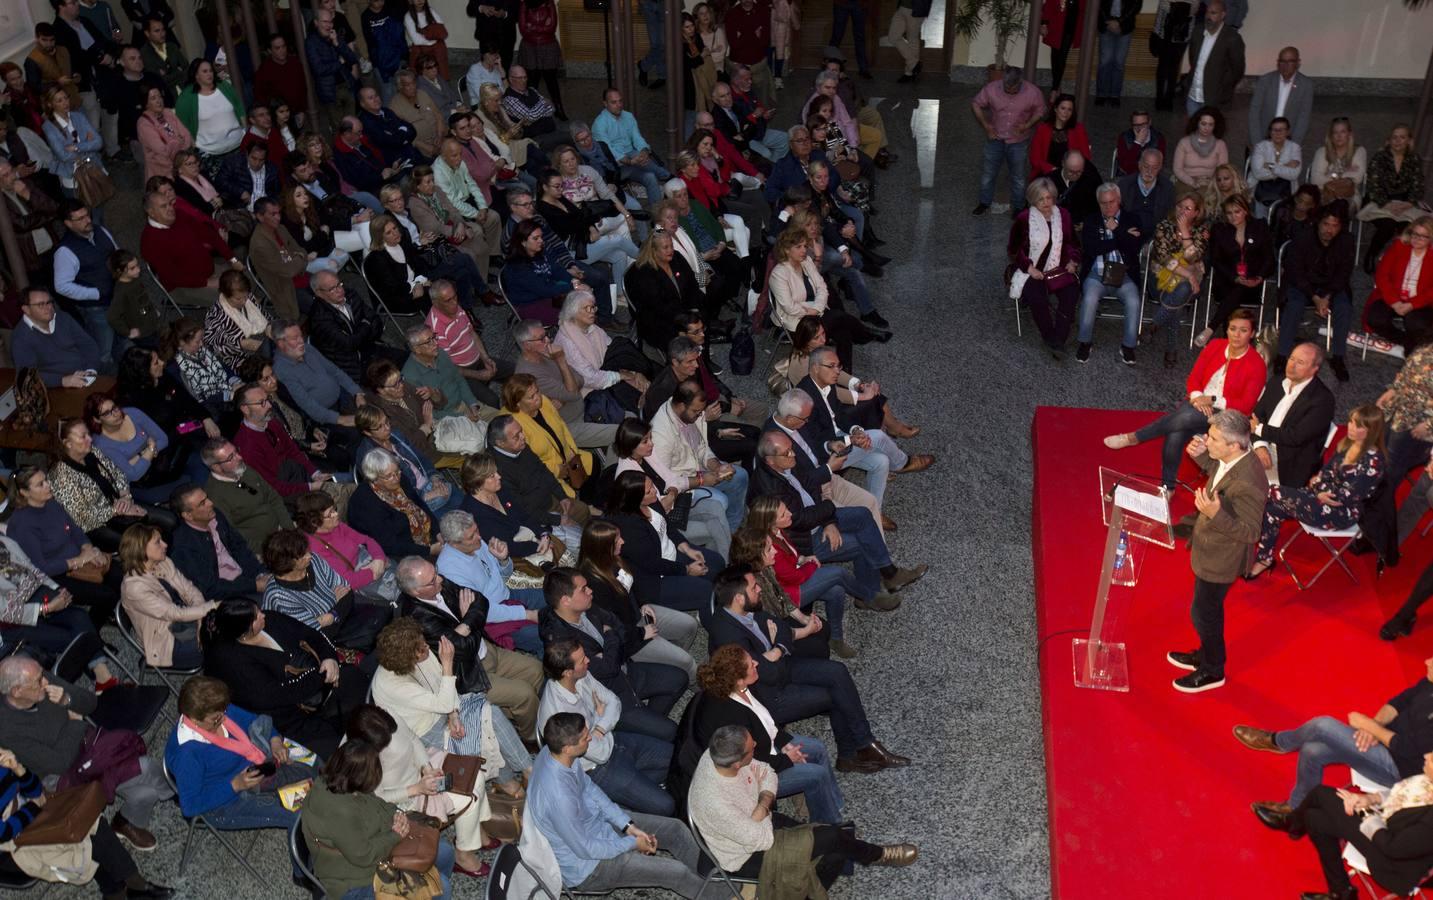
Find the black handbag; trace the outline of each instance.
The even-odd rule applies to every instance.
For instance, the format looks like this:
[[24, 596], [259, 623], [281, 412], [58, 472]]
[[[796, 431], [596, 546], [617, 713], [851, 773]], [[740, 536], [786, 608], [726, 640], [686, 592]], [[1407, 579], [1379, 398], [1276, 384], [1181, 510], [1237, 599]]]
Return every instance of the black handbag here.
[[442, 265], [446, 260], [460, 252], [457, 247], [445, 240], [440, 240], [418, 247], [418, 265], [425, 271], [430, 271]]

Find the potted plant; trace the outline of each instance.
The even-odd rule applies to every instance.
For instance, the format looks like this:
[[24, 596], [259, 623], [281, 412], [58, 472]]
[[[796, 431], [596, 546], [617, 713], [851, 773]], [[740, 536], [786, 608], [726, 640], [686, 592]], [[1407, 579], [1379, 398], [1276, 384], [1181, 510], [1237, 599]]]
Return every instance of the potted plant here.
[[954, 16], [953, 26], [955, 34], [968, 40], [972, 39], [989, 25], [995, 29], [996, 49], [995, 61], [987, 67], [988, 80], [996, 80], [1003, 77], [1008, 52], [1013, 39], [1027, 30], [1029, 21], [1029, 0], [959, 0]]

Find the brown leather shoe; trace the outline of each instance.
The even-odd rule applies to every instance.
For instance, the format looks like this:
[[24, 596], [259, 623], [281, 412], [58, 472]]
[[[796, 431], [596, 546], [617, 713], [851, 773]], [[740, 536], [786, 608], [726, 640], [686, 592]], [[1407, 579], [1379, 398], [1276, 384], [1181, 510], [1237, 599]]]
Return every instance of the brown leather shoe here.
[[480, 295], [479, 300], [485, 305], [491, 307], [500, 306], [504, 306], [504, 299], [494, 291], [488, 290]]
[[911, 760], [906, 757], [893, 753], [879, 741], [873, 741], [870, 747], [882, 755], [884, 763], [886, 767], [905, 767], [910, 765]]
[[900, 439], [906, 439], [918, 436], [922, 430], [920, 426], [914, 426], [903, 423], [898, 424], [884, 429], [890, 437]]
[[134, 825], [123, 818], [121, 814], [116, 814], [112, 822], [112, 830], [118, 835], [126, 840], [135, 851], [147, 852], [154, 850], [157, 844], [157, 840], [151, 832]]
[[881, 521], [881, 527], [884, 532], [895, 532], [899, 529], [896, 523], [883, 513], [882, 512]]
[[883, 586], [889, 593], [895, 593], [918, 580], [928, 571], [928, 565], [923, 565], [911, 568], [898, 568], [896, 572], [888, 578], [883, 578]]
[[936, 459], [933, 454], [915, 454], [908, 457], [908, 462], [904, 467], [895, 470], [891, 470], [890, 474], [907, 474], [922, 471], [929, 468], [935, 463]]
[[867, 774], [872, 774], [880, 771], [886, 767], [883, 761], [868, 748], [862, 748], [855, 756], [841, 757], [837, 759], [835, 768], [839, 772]]
[[1273, 732], [1259, 729], [1245, 725], [1236, 725], [1233, 729], [1234, 736], [1246, 747], [1253, 750], [1282, 754], [1287, 752], [1275, 744]]
[[909, 843], [882, 846], [882, 856], [871, 864], [875, 866], [896, 867], [903, 867], [911, 865], [917, 860], [919, 851], [916, 845]]
[[856, 608], [864, 610], [889, 611], [893, 610], [900, 606], [901, 598], [881, 590], [871, 601], [864, 601], [860, 599], [855, 599], [854, 604]]
[[1262, 824], [1274, 830], [1290, 832], [1292, 828], [1292, 809], [1287, 803], [1279, 802], [1256, 802], [1251, 804], [1251, 809]]

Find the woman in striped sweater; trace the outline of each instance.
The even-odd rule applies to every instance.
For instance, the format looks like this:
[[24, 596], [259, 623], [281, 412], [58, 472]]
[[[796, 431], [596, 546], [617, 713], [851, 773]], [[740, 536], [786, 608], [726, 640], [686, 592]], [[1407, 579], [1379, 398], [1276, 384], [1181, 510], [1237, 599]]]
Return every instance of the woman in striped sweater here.
[[377, 634], [392, 617], [391, 607], [367, 602], [357, 602], [349, 584], [326, 562], [312, 553], [306, 535], [297, 529], [283, 529], [270, 534], [264, 543], [262, 555], [265, 567], [275, 575], [265, 589], [264, 608], [282, 613], [322, 632], [338, 647], [363, 652], [373, 649]]

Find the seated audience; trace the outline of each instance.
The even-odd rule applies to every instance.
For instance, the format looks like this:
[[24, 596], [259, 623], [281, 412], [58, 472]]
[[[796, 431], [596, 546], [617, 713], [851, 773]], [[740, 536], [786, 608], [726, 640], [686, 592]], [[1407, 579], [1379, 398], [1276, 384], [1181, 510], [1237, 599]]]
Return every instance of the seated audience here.
[[234, 391], [240, 384], [238, 377], [215, 356], [204, 344], [204, 327], [198, 320], [186, 316], [176, 320], [168, 326], [161, 341], [160, 352], [169, 359], [168, 367], [177, 374], [190, 394], [208, 409], [214, 418], [223, 418], [224, 411], [230, 407]]
[[1031, 179], [1050, 176], [1066, 162], [1067, 153], [1078, 152], [1085, 159], [1091, 158], [1093, 154], [1085, 126], [1076, 119], [1075, 108], [1076, 99], [1073, 95], [1061, 93], [1056, 97], [1044, 119], [1035, 127], [1028, 151], [1030, 164]]
[[[788, 331], [792, 331], [803, 316], [814, 316], [820, 319], [844, 368], [852, 368], [852, 346], [858, 342], [863, 343], [882, 338], [853, 317], [832, 307], [828, 302], [828, 290], [816, 264], [808, 255], [807, 235], [804, 231], [788, 228], [777, 240], [773, 255], [777, 261], [770, 273], [768, 284], [771, 300], [771, 316], [776, 325]], [[884, 340], [890, 339], [886, 331]]]
[[392, 215], [383, 215], [374, 219], [370, 226], [371, 242], [363, 261], [363, 271], [377, 298], [391, 312], [398, 315], [422, 314], [427, 303], [428, 278], [417, 271], [421, 266], [418, 250]]
[[340, 119], [333, 144], [333, 163], [344, 181], [358, 190], [376, 196], [383, 185], [389, 182], [402, 174], [402, 168], [396, 160], [388, 161], [364, 132], [365, 126], [357, 116], [345, 115]]
[[1279, 116], [1270, 121], [1266, 138], [1255, 145], [1248, 167], [1254, 193], [1254, 213], [1261, 218], [1267, 215], [1268, 209], [1274, 202], [1289, 197], [1302, 178], [1304, 162], [1300, 145], [1289, 138], [1291, 126], [1287, 118]]
[[[729, 555], [733, 527], [728, 520], [728, 497], [702, 485], [707, 480], [716, 477], [705, 469], [687, 474], [678, 474], [668, 467], [663, 459], [655, 455], [651, 426], [636, 417], [624, 419], [618, 428], [614, 446], [618, 459], [614, 472], [639, 471], [651, 480], [659, 496], [659, 502], [668, 515], [694, 543], [709, 548], [724, 559]], [[738, 524], [744, 501], [737, 513]]]
[[235, 432], [233, 445], [243, 458], [246, 465], [255, 471], [282, 497], [294, 497], [319, 488], [335, 478], [332, 474], [319, 470], [294, 441], [278, 417], [272, 414], [272, 403], [265, 388], [253, 383], [242, 386], [235, 394], [235, 403], [243, 419]]
[[[756, 577], [762, 601], [762, 609], [776, 621], [783, 622], [792, 630], [792, 653], [796, 656], [829, 660], [836, 640], [832, 629], [827, 629], [825, 620], [811, 612], [802, 609], [790, 598], [776, 574], [776, 550], [768, 530], [749, 527], [738, 532], [739, 538], [733, 540], [732, 565], [748, 566]], [[846, 594], [842, 588], [839, 599], [828, 606], [828, 616], [833, 606], [836, 620], [843, 619]], [[843, 659], [857, 656], [856, 649], [842, 641], [838, 653]], [[770, 502], [770, 496], [757, 500]]]
[[355, 530], [341, 519], [334, 498], [321, 491], [314, 491], [298, 497], [295, 503], [294, 525], [305, 534], [310, 552], [323, 561], [351, 588], [371, 600], [385, 603], [394, 601], [397, 596], [396, 584], [390, 575], [391, 565], [380, 544], [374, 539]]
[[[479, 112], [487, 115], [495, 125], [503, 125], [503, 120], [497, 117], [489, 99], [495, 92], [500, 95], [502, 112], [507, 120], [521, 127], [520, 136], [531, 138], [549, 152], [564, 138], [559, 132], [558, 120], [566, 121], [567, 117], [556, 102], [556, 96], [550, 101], [531, 85], [528, 71], [522, 65], [509, 66], [506, 90], [499, 82], [488, 82], [492, 86], [484, 85], [474, 94], [478, 99]], [[501, 137], [511, 144], [512, 140], [506, 132]]]
[[1409, 894], [1418, 890], [1433, 859], [1433, 853], [1426, 852], [1423, 838], [1433, 821], [1429, 815], [1428, 778], [1433, 769], [1433, 753], [1424, 755], [1422, 771], [1391, 786], [1386, 793], [1358, 793], [1319, 785], [1296, 811], [1298, 832], [1307, 833], [1317, 852], [1329, 891], [1321, 894], [1306, 893], [1306, 897], [1355, 898], [1360, 891], [1351, 883], [1344, 856], [1348, 849], [1358, 852], [1372, 878], [1395, 892]]
[[1208, 221], [1210, 225], [1225, 221], [1223, 202], [1233, 197], [1240, 197], [1252, 209], [1255, 202], [1253, 193], [1238, 170], [1231, 164], [1225, 163], [1216, 168], [1213, 177], [1201, 192]]
[[202, 816], [217, 829], [288, 828], [298, 819], [298, 811], [288, 809], [280, 799], [280, 788], [315, 777], [313, 766], [293, 761], [284, 737], [275, 731], [272, 719], [248, 711], [232, 703], [230, 688], [218, 678], [199, 675], [189, 678], [179, 692], [178, 709], [180, 717], [165, 746], [164, 762], [176, 785], [180, 809], [186, 817]]
[[[560, 870], [563, 887], [580, 893], [605, 892], [626, 886], [667, 888], [685, 898], [697, 898], [706, 884], [696, 872], [700, 851], [685, 825], [674, 819], [623, 810], [588, 777], [580, 760], [588, 751], [592, 736], [583, 715], [561, 711], [548, 718], [540, 735], [543, 748], [536, 758], [526, 806], [525, 827], [535, 828], [548, 841]], [[660, 848], [672, 858], [657, 855]]]
[[378, 158], [393, 167], [395, 175], [401, 168], [428, 161], [414, 145], [419, 133], [414, 126], [383, 105], [384, 101], [377, 89], [365, 86], [359, 89], [357, 97], [358, 109], [357, 117], [362, 126], [361, 133], [364, 142], [377, 150]]
[[358, 409], [355, 418], [362, 438], [355, 453], [360, 461], [371, 449], [384, 449], [398, 460], [403, 486], [421, 497], [426, 508], [433, 513], [441, 512], [458, 502], [450, 482], [433, 465], [429, 455], [409, 441], [405, 435], [395, 430], [387, 412], [372, 403]]
[[[596, 300], [590, 293], [574, 291], [568, 294], [559, 313], [560, 328], [548, 344], [534, 338], [518, 343], [524, 362], [530, 365], [529, 373], [538, 378], [538, 386], [549, 399], [560, 401], [559, 410], [571, 418], [580, 407], [576, 401], [583, 400], [594, 391], [607, 391], [627, 412], [638, 412], [655, 365], [626, 337], [613, 338], [599, 325]], [[543, 365], [543, 357], [557, 364], [560, 383], [553, 383], [551, 367]], [[527, 325], [530, 334], [538, 322]]]
[[1204, 189], [1212, 180], [1216, 168], [1229, 162], [1229, 151], [1223, 139], [1225, 124], [1224, 117], [1216, 107], [1205, 105], [1188, 118], [1184, 135], [1177, 144], [1173, 156], [1172, 169], [1178, 192], [1185, 193]]
[[[272, 374], [275, 381], [281, 383], [303, 415], [310, 421], [333, 432], [338, 429], [351, 429], [354, 425], [353, 413], [347, 411], [363, 395], [355, 379], [306, 341], [302, 326], [290, 320], [277, 320], [270, 326], [275, 346]], [[341, 283], [333, 286], [333, 293], [338, 293]]]
[[[514, 493], [503, 486], [503, 475], [499, 472], [494, 453], [489, 451], [469, 455], [460, 469], [460, 480], [464, 493], [460, 507], [471, 514], [484, 534], [504, 541], [518, 558], [546, 555], [554, 564], [566, 551], [565, 542], [551, 540], [555, 533], [545, 515], [537, 519], [527, 519], [527, 509], [514, 503]], [[563, 530], [580, 538], [581, 529], [574, 526]]]
[[[527, 444], [553, 475], [566, 485], [570, 497], [586, 488], [583, 495], [590, 495], [595, 488], [602, 468], [600, 460], [590, 451], [581, 449], [576, 439], [551, 402], [542, 395], [533, 376], [520, 372], [508, 379], [503, 388], [503, 408], [524, 430]], [[610, 433], [615, 433], [615, 426], [607, 426], [601, 438], [603, 448], [610, 445]]]
[[1266, 292], [1265, 281], [1273, 275], [1277, 251], [1265, 220], [1253, 216], [1247, 202], [1235, 195], [1222, 203], [1223, 219], [1214, 224], [1210, 231], [1209, 262], [1212, 269], [1212, 297], [1217, 301], [1205, 327], [1194, 339], [1195, 347], [1202, 347], [1226, 325], [1229, 315], [1236, 309], [1254, 307], [1262, 309]]
[[458, 302], [456, 290], [441, 278], [430, 288], [429, 295], [432, 305], [425, 320], [434, 333], [437, 344], [459, 368], [474, 393], [487, 407], [500, 406], [500, 399], [493, 387], [493, 382], [505, 380], [514, 371], [511, 362], [494, 358], [487, 349], [471, 318]]
[[152, 666], [194, 669], [202, 663], [199, 630], [199, 621], [219, 605], [218, 600], [207, 600], [193, 584], [181, 573], [167, 554], [168, 546], [157, 527], [139, 524], [127, 528], [119, 548], [120, 566], [124, 576], [121, 588], [121, 604], [129, 617], [148, 664]]
[[538, 214], [573, 251], [573, 255], [589, 266], [604, 262], [611, 267], [613, 282], [624, 285], [625, 273], [640, 251], [632, 240], [630, 214], [623, 210], [615, 214], [600, 216], [577, 205], [565, 196], [563, 175], [549, 169], [540, 179], [535, 207]]
[[261, 141], [252, 141], [244, 151], [227, 156], [220, 167], [214, 183], [226, 205], [243, 207], [257, 213], [256, 204], [261, 199], [279, 200], [279, 171], [276, 163], [268, 159], [268, 143]]
[[416, 387], [406, 382], [396, 364], [391, 359], [381, 358], [369, 364], [363, 380], [371, 406], [385, 415], [392, 428], [401, 435], [406, 442], [427, 460], [436, 460], [442, 455], [433, 442], [436, 429], [435, 409], [445, 404], [446, 400], [437, 389], [429, 387]]
[[1095, 321], [1101, 301], [1113, 291], [1123, 306], [1123, 333], [1120, 349], [1121, 360], [1126, 365], [1134, 365], [1142, 308], [1140, 291], [1143, 275], [1138, 271], [1143, 225], [1139, 213], [1127, 212], [1122, 208], [1121, 188], [1113, 182], [1104, 182], [1096, 191], [1098, 211], [1088, 216], [1080, 229], [1082, 274], [1080, 303], [1078, 311], [1077, 361], [1085, 363], [1091, 354]]
[[145, 194], [144, 209], [147, 219], [141, 235], [141, 254], [164, 289], [179, 305], [206, 308], [214, 302], [218, 287], [218, 276], [215, 271], [215, 259], [234, 269], [242, 269], [243, 265], [215, 226], [200, 226], [189, 220], [179, 224], [174, 199], [156, 191]]
[[243, 537], [216, 508], [204, 488], [192, 483], [186, 483], [176, 488], [170, 499], [170, 508], [181, 518], [171, 537], [171, 558], [178, 571], [193, 584], [202, 596], [218, 600], [234, 597], [261, 598], [270, 577]]
[[24, 466], [17, 471], [12, 482], [14, 508], [7, 530], [34, 567], [51, 578], [81, 606], [88, 610], [92, 624], [98, 629], [108, 623], [118, 601], [120, 571], [112, 563], [110, 554], [96, 547], [55, 497], [46, 470], [36, 466]]
[[715, 421], [720, 414], [720, 406], [713, 407], [713, 413], [708, 413], [707, 400], [700, 381], [691, 378], [676, 385], [672, 395], [651, 417], [652, 456], [667, 471], [690, 487], [709, 488], [713, 497], [724, 508], [729, 532], [739, 527], [745, 509], [749, 476], [745, 468], [723, 462], [714, 452], [708, 441], [708, 421]]
[[635, 580], [633, 591], [641, 602], [654, 603], [685, 612], [699, 611], [708, 607], [711, 593], [711, 579], [724, 560], [711, 551], [689, 544], [682, 532], [670, 524], [668, 515], [659, 502], [654, 482], [640, 471], [625, 471], [617, 475], [611, 488], [606, 519], [618, 528], [624, 543], [624, 557], [631, 565]]
[[1, 619], [7, 642], [19, 646], [31, 645], [57, 658], [74, 646], [93, 649], [94, 656], [84, 662], [84, 669], [91, 673], [97, 695], [121, 684], [112, 673], [96, 625], [82, 608], [74, 606], [75, 596], [39, 568], [26, 554], [20, 543], [12, 536], [0, 534], [0, 549], [6, 554], [0, 566], [0, 589], [7, 597], [8, 606]]
[[1210, 238], [1210, 229], [1204, 218], [1203, 202], [1197, 193], [1189, 193], [1180, 199], [1169, 214], [1154, 228], [1154, 241], [1150, 249], [1149, 266], [1154, 274], [1158, 305], [1149, 324], [1145, 325], [1140, 336], [1141, 343], [1152, 342], [1160, 330], [1164, 330], [1164, 368], [1173, 368], [1178, 360], [1179, 331], [1184, 309], [1199, 292], [1200, 286], [1207, 273], [1205, 261]]
[[486, 305], [494, 305], [500, 301], [488, 285], [491, 258], [501, 253], [501, 222], [497, 212], [486, 208], [477, 210], [475, 219], [467, 219], [445, 192], [438, 187], [432, 167], [420, 166], [414, 169], [412, 176], [413, 189], [406, 207], [420, 233], [433, 233], [461, 250], [476, 265], [480, 281], [481, 299]]
[[[879, 382], [863, 380], [856, 376], [843, 371], [838, 373], [835, 389], [840, 402], [854, 406], [853, 421], [865, 428], [882, 428], [893, 437], [902, 438], [916, 437], [920, 432], [922, 427], [908, 425], [894, 414]], [[792, 335], [793, 341], [790, 353], [783, 357], [779, 356], [773, 363], [773, 372], [768, 378], [768, 387], [777, 396], [791, 389], [810, 373], [810, 352], [827, 345], [824, 328], [814, 316], [801, 319]], [[851, 387], [853, 380], [857, 389], [852, 391]]]
[[43, 287], [32, 286], [21, 292], [21, 319], [11, 334], [11, 357], [16, 368], [36, 368], [46, 386], [76, 388], [85, 386], [89, 375], [94, 374], [101, 364], [101, 353], [96, 343], [74, 318], [57, 307], [51, 293]]
[[315, 557], [303, 532], [296, 529], [284, 529], [270, 534], [265, 540], [263, 554], [265, 567], [272, 575], [265, 588], [263, 605], [266, 611], [276, 611], [324, 634], [336, 647], [363, 652], [371, 651], [378, 632], [392, 618], [392, 610], [382, 601], [369, 602], [355, 598], [353, 590], [343, 578], [321, 558]]
[[1142, 245], [1154, 239], [1156, 225], [1166, 219], [1174, 206], [1175, 190], [1171, 180], [1162, 170], [1164, 153], [1151, 148], [1140, 153], [1137, 171], [1122, 176], [1116, 180], [1121, 192], [1121, 211], [1135, 215], [1142, 235]]
[[[517, 224], [509, 241], [503, 273], [503, 285], [508, 301], [548, 327], [558, 324], [557, 311], [561, 301], [570, 291], [579, 290], [591, 291], [581, 278], [555, 266], [544, 252], [545, 241], [549, 240], [543, 229], [534, 219]], [[551, 240], [560, 240], [554, 233]]]
[[[633, 266], [626, 271], [625, 293], [634, 307], [637, 331], [640, 340], [657, 347], [664, 347], [677, 334], [672, 320], [677, 313], [687, 310], [700, 310], [708, 305], [693, 267], [684, 256], [676, 251], [673, 232], [654, 228], [641, 250]], [[652, 219], [665, 228], [655, 210]], [[668, 207], [670, 216], [676, 212]]]
[[253, 283], [243, 271], [229, 270], [220, 275], [218, 289], [219, 301], [210, 307], [204, 318], [204, 344], [224, 366], [235, 371], [249, 354], [258, 353], [266, 346], [271, 336], [268, 318], [262, 311], [253, 293]]
[[[360, 115], [366, 117], [382, 115], [385, 120], [385, 131], [405, 134], [411, 129], [410, 145], [412, 157], [430, 160], [437, 155], [439, 139], [446, 130], [446, 114], [425, 91], [420, 91], [417, 73], [404, 69], [396, 75], [397, 91], [389, 100], [387, 110], [380, 108], [379, 112], [370, 114], [365, 105]], [[366, 122], [367, 133], [373, 135], [376, 130], [375, 126]], [[399, 120], [407, 129], [393, 123], [393, 119]]]
[[624, 108], [624, 100], [619, 90], [609, 87], [603, 93], [603, 108], [594, 118], [591, 128], [592, 136], [610, 149], [620, 166], [622, 179], [635, 181], [642, 185], [650, 204], [661, 196], [660, 185], [671, 176], [655, 157], [648, 143], [642, 135], [635, 116]]
[[[1011, 264], [1010, 294], [1028, 308], [1051, 355], [1058, 360], [1064, 359], [1064, 348], [1079, 298], [1080, 288], [1075, 276], [1080, 267], [1080, 250], [1071, 212], [1056, 205], [1057, 196], [1054, 184], [1047, 178], [1035, 178], [1026, 189], [1027, 208], [1017, 214], [1010, 230], [1007, 252]], [[1052, 316], [1050, 299], [1057, 303]]]
[[370, 363], [385, 350], [379, 345], [386, 324], [382, 316], [361, 293], [351, 293], [339, 277], [332, 272], [322, 271], [312, 276], [310, 284], [316, 300], [309, 313], [307, 330], [311, 346], [353, 381], [359, 381]]
[[1383, 251], [1406, 225], [1425, 215], [1423, 206], [1425, 175], [1421, 160], [1413, 147], [1412, 131], [1407, 125], [1399, 124], [1394, 126], [1384, 147], [1377, 151], [1369, 162], [1364, 200], [1358, 211], [1358, 218], [1373, 225], [1373, 234], [1363, 262], [1365, 273], [1373, 274]]
[[203, 487], [217, 510], [223, 514], [243, 537], [252, 552], [259, 554], [266, 536], [274, 530], [292, 527], [292, 520], [282, 498], [258, 472], [249, 469], [233, 443], [220, 437], [204, 443], [201, 456], [209, 471], [209, 476]]
[[161, 87], [150, 85], [143, 88], [143, 97], [136, 125], [137, 139], [143, 151], [144, 175], [146, 179], [158, 175], [170, 176], [174, 173], [177, 153], [194, 147], [194, 138], [172, 108], [167, 108], [165, 93]]
[[95, 447], [116, 466], [129, 482], [132, 494], [142, 502], [163, 503], [183, 475], [188, 463], [188, 447], [179, 445], [171, 447], [168, 435], [142, 411], [134, 407], [121, 407], [105, 394], [91, 394], [86, 399], [84, 417]]
[[1151, 125], [1151, 117], [1148, 111], [1136, 108], [1130, 115], [1130, 128], [1120, 134], [1117, 140], [1115, 159], [1115, 169], [1110, 176], [1112, 180], [1137, 173], [1144, 152], [1148, 149], [1157, 150], [1162, 156], [1167, 153], [1167, 142], [1165, 136]]
[[1177, 473], [1189, 440], [1208, 431], [1210, 417], [1219, 410], [1232, 409], [1247, 415], [1251, 413], [1266, 380], [1266, 366], [1262, 357], [1252, 345], [1255, 317], [1249, 310], [1240, 309], [1230, 314], [1226, 338], [1211, 340], [1201, 353], [1185, 383], [1187, 398], [1174, 410], [1133, 433], [1115, 434], [1104, 438], [1105, 447], [1121, 449], [1157, 438], [1163, 438], [1161, 477], [1163, 485], [1171, 490], [1179, 483]]
[[589, 658], [582, 645], [575, 639], [559, 638], [548, 642], [543, 654], [544, 670], [548, 677], [539, 708], [538, 734], [555, 714], [565, 713], [581, 716], [590, 736], [586, 750], [580, 757], [579, 763], [593, 783], [624, 809], [651, 815], [670, 815], [675, 809], [675, 802], [663, 786], [670, 766], [673, 749], [671, 743], [639, 732], [622, 728], [619, 719], [624, 710], [624, 702], [589, 672]]
[[376, 447], [362, 455], [359, 460], [360, 484], [349, 499], [348, 523], [362, 533], [375, 536], [389, 557], [396, 558], [412, 555], [435, 557], [443, 545], [436, 531], [434, 518], [427, 510], [424, 498], [402, 480], [399, 460], [393, 454]]
[[350, 259], [349, 249], [360, 249], [363, 243], [360, 231], [343, 229], [336, 233], [332, 227], [321, 219], [317, 199], [305, 186], [290, 184], [281, 192], [281, 221], [305, 252], [307, 273], [315, 273], [322, 270], [336, 272], [345, 267]]
[[495, 409], [481, 405], [472, 391], [470, 384], [450, 358], [438, 345], [434, 331], [425, 321], [408, 328], [405, 333], [410, 353], [400, 372], [404, 382], [418, 389], [426, 388], [430, 389], [430, 398], [443, 397], [443, 403], [434, 407], [434, 415], [436, 419], [459, 415], [474, 421], [498, 414]]
[[1330, 338], [1329, 363], [1339, 381], [1346, 382], [1350, 376], [1344, 359], [1348, 332], [1353, 314], [1350, 279], [1354, 268], [1355, 240], [1345, 225], [1345, 216], [1333, 205], [1322, 208], [1310, 216], [1314, 226], [1292, 241], [1285, 254], [1282, 276], [1284, 306], [1281, 312], [1278, 349], [1279, 356], [1287, 356], [1296, 341], [1306, 308], [1312, 303], [1318, 318], [1331, 325], [1333, 332]]
[[1069, 211], [1078, 233], [1086, 219], [1098, 210], [1096, 192], [1101, 183], [1100, 176], [1093, 163], [1078, 151], [1072, 150], [1066, 153], [1060, 166], [1050, 172], [1048, 176], [1055, 188], [1057, 206]]
[[283, 221], [282, 207], [277, 199], [266, 197], [255, 202], [254, 213], [257, 225], [250, 239], [250, 261], [255, 274], [267, 291], [276, 311], [282, 318], [294, 321], [311, 307], [313, 281], [308, 274], [308, 253]]
[[1425, 215], [1411, 222], [1402, 238], [1393, 242], [1378, 263], [1374, 278], [1374, 287], [1365, 303], [1363, 316], [1368, 328], [1385, 339], [1402, 346], [1406, 356], [1433, 337], [1433, 264], [1424, 275], [1423, 265], [1433, 236], [1433, 216]]
[[534, 656], [540, 656], [542, 646], [537, 626], [540, 611], [547, 608], [542, 591], [537, 588], [510, 588], [506, 582], [516, 568], [507, 544], [495, 539], [485, 539], [469, 513], [454, 508], [440, 518], [440, 531], [444, 545], [435, 562], [435, 567], [446, 583], [473, 590], [487, 601], [486, 627], [505, 645], [509, 644]]
[[60, 454], [48, 473], [55, 498], [69, 516], [102, 551], [113, 552], [119, 548], [121, 532], [136, 522], [147, 522], [162, 528], [166, 532], [172, 531], [176, 520], [170, 512], [158, 506], [140, 502], [133, 498], [127, 478], [107, 456], [95, 450], [90, 432], [83, 418], [62, 419], [56, 431]]
[[1335, 407], [1334, 395], [1318, 376], [1325, 358], [1323, 346], [1309, 341], [1294, 348], [1281, 370], [1271, 368], [1270, 377], [1251, 415], [1253, 450], [1263, 465], [1270, 485], [1286, 485], [1294, 489], [1306, 484], [1318, 473]]
[[1357, 213], [1361, 204], [1368, 172], [1367, 150], [1356, 144], [1350, 121], [1347, 117], [1339, 116], [1331, 120], [1324, 142], [1314, 152], [1309, 174], [1309, 182], [1319, 189], [1322, 201], [1328, 203], [1337, 200], [1345, 200], [1350, 214]]

